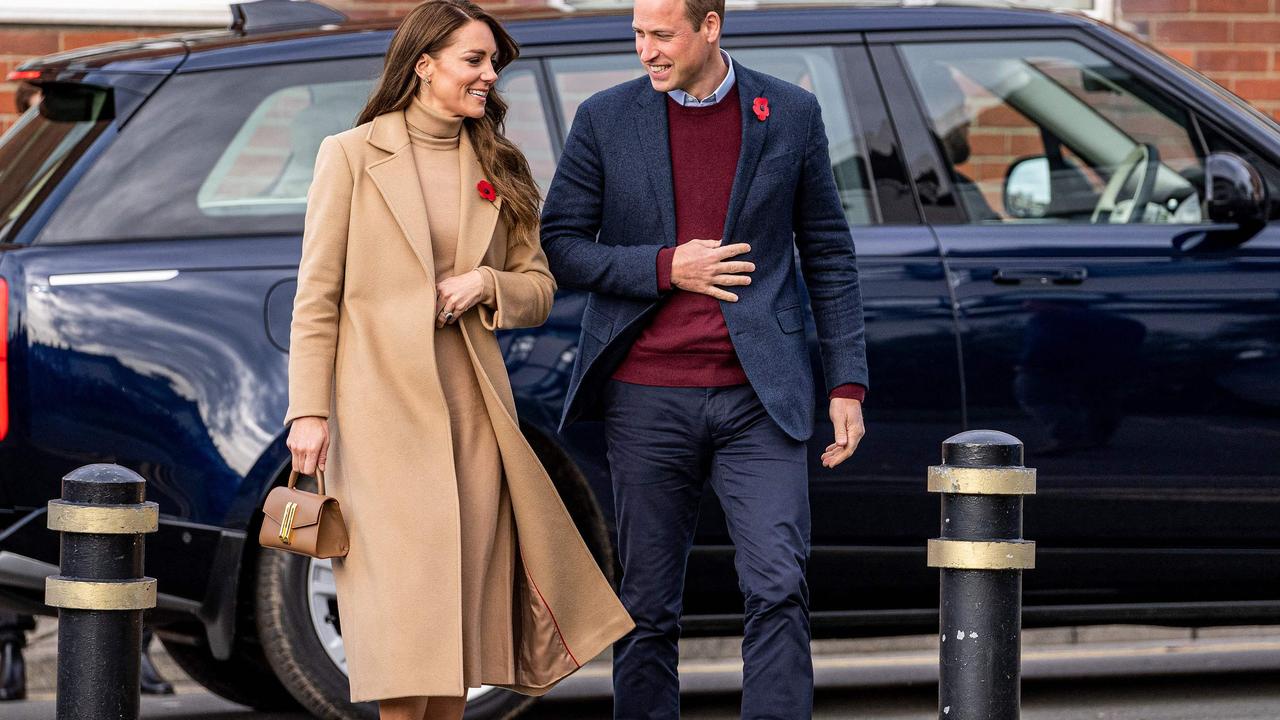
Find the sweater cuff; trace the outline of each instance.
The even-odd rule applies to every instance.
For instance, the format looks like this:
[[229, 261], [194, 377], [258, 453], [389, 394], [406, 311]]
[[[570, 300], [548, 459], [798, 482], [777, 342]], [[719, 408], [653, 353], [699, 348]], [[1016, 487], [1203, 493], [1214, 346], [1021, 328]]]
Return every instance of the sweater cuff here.
[[836, 387], [829, 393], [829, 399], [841, 398], [850, 399], [854, 399], [860, 402], [865, 402], [867, 388], [861, 384], [853, 383], [847, 383]]
[[672, 247], [664, 247], [658, 252], [656, 263], [658, 292], [663, 293], [672, 290], [671, 278], [672, 272], [673, 258], [676, 248]]

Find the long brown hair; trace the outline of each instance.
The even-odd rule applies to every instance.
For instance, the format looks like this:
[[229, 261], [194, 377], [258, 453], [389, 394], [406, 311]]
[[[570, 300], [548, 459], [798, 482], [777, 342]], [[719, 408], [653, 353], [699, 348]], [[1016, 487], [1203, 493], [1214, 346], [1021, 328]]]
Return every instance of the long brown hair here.
[[[423, 53], [434, 56], [450, 44], [452, 36], [459, 28], [474, 20], [485, 22], [493, 32], [498, 51], [493, 61], [495, 71], [499, 72], [519, 56], [519, 47], [511, 36], [492, 15], [468, 0], [427, 0], [411, 10], [396, 30], [385, 58], [383, 71], [369, 100], [357, 119], [357, 125], [369, 122], [378, 115], [402, 110], [409, 106], [419, 89], [420, 81], [413, 68]], [[463, 119], [483, 171], [503, 200], [502, 211], [510, 228], [509, 235], [517, 241], [533, 242], [537, 235], [540, 195], [525, 157], [504, 134], [504, 122], [508, 106], [494, 87], [488, 93], [484, 117]]]

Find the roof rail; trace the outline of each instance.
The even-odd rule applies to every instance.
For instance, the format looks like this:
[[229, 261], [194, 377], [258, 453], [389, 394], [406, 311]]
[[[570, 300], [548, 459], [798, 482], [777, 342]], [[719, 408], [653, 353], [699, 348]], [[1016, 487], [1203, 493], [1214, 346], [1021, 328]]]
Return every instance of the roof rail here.
[[348, 19], [345, 14], [319, 3], [308, 0], [259, 0], [255, 2], [231, 3], [232, 21], [229, 29], [243, 34], [288, 29], [316, 27], [322, 25], [343, 23]]

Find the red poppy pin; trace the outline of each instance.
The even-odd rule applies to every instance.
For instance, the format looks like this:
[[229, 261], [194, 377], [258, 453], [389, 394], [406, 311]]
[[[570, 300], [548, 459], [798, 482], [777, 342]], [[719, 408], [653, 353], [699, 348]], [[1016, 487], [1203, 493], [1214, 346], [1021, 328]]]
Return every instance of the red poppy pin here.
[[763, 97], [758, 97], [754, 99], [752, 109], [758, 120], [762, 122], [766, 120], [770, 114], [770, 110], [767, 98]]
[[491, 202], [496, 200], [497, 196], [495, 189], [487, 180], [481, 180], [477, 185], [477, 189], [481, 197], [486, 200]]

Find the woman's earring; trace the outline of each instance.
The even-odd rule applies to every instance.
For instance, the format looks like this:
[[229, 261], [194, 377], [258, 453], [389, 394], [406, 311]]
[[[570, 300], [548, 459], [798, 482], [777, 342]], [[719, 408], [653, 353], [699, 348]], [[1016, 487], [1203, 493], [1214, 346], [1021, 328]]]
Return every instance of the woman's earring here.
[[430, 85], [431, 84], [431, 80], [429, 76], [423, 78], [423, 80], [426, 85]]

